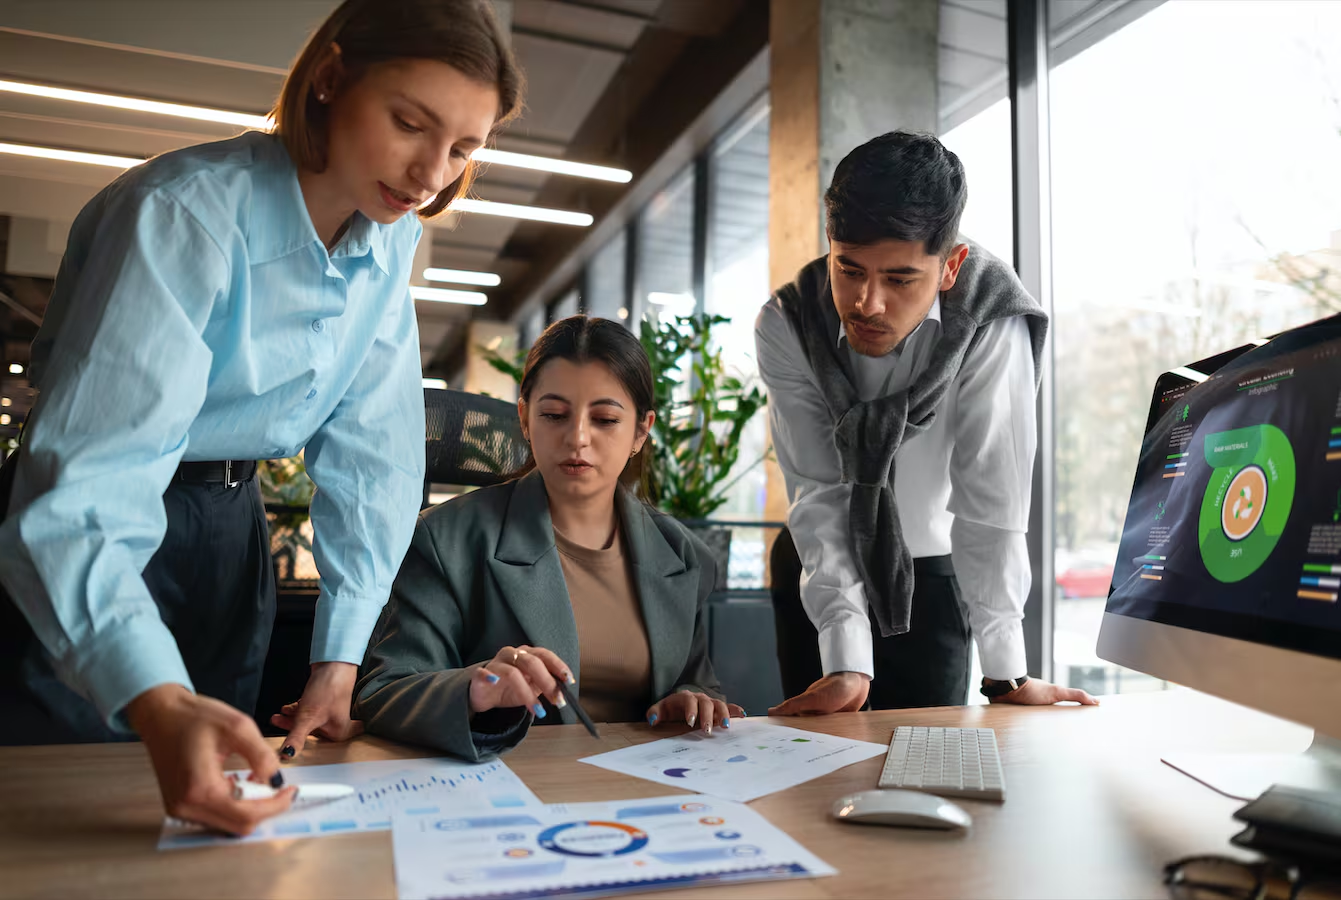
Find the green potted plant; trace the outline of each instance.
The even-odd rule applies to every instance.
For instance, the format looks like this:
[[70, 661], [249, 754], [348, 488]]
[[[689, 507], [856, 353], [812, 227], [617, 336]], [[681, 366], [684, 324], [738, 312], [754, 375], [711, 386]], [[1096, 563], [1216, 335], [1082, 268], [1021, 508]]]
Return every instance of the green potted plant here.
[[719, 315], [698, 314], [669, 320], [645, 318], [640, 325], [640, 340], [650, 360], [654, 381], [655, 421], [652, 434], [652, 463], [647, 474], [648, 497], [655, 506], [694, 527], [718, 560], [717, 589], [726, 588], [731, 529], [704, 524], [728, 499], [728, 493], [737, 481], [764, 460], [763, 456], [738, 470], [740, 440], [745, 427], [766, 404], [765, 393], [728, 372], [721, 350], [711, 344], [712, 327], [731, 321]]
[[309, 519], [309, 508], [316, 487], [306, 472], [303, 457], [299, 455], [292, 458], [260, 461], [257, 470], [263, 501], [266, 505], [270, 522], [271, 550], [276, 572], [276, 579], [286, 581], [300, 579], [300, 559], [306, 561], [312, 551], [311, 541], [304, 527]]

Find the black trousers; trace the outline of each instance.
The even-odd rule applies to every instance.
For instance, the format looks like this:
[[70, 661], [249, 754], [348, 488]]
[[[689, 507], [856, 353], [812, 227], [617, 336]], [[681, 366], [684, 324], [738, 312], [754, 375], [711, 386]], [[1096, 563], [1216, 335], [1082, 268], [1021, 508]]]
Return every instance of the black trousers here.
[[[874, 674], [868, 701], [873, 710], [966, 704], [971, 660], [970, 630], [949, 556], [915, 559], [915, 589], [912, 605], [910, 630], [902, 635], [882, 637], [872, 615], [871, 620], [874, 656]], [[800, 591], [801, 564], [790, 531], [784, 528], [773, 547], [770, 558], [777, 650], [785, 696], [792, 697], [802, 693], [823, 675], [818, 646], [818, 633], [802, 606]]]
[[[219, 699], [252, 716], [255, 705], [275, 614], [276, 601], [267, 522], [257, 482], [254, 478], [235, 487], [174, 481], [163, 496], [168, 524], [163, 542], [142, 574], [162, 618], [175, 639], [197, 693]], [[0, 587], [0, 745], [104, 742], [135, 739], [134, 735], [111, 730], [91, 703], [59, 680], [50, 657], [9, 595]]]

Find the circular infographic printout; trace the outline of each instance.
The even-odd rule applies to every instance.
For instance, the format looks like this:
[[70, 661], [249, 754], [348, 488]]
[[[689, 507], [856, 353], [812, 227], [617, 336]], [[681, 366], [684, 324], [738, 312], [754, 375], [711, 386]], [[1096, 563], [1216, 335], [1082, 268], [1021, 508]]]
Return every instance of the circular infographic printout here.
[[1259, 425], [1206, 435], [1204, 446], [1205, 458], [1213, 470], [1202, 501], [1198, 527], [1200, 553], [1209, 573], [1221, 583], [1234, 583], [1250, 576], [1268, 559], [1282, 534], [1292, 506], [1295, 483], [1295, 465], [1292, 447], [1286, 435], [1273, 425]]
[[648, 835], [640, 829], [623, 823], [593, 820], [564, 823], [550, 827], [539, 834], [538, 843], [543, 849], [563, 855], [583, 857], [604, 857], [624, 855], [641, 849], [648, 844]]

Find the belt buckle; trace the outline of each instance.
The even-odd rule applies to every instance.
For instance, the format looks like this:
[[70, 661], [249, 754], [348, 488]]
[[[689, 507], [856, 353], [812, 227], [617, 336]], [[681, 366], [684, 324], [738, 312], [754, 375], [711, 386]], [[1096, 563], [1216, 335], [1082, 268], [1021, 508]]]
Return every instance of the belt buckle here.
[[241, 482], [233, 479], [233, 464], [232, 460], [224, 460], [225, 469], [224, 473], [225, 477], [224, 482], [225, 487], [229, 489], [236, 488]]

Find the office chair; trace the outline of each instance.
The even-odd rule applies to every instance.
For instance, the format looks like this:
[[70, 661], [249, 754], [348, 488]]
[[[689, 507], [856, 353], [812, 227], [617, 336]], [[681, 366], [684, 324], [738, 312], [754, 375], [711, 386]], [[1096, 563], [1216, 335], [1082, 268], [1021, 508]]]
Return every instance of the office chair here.
[[424, 502], [427, 506], [428, 488], [432, 483], [481, 487], [502, 483], [530, 460], [530, 449], [522, 435], [515, 404], [499, 399], [461, 391], [426, 388], [424, 392], [426, 427], [426, 474]]

